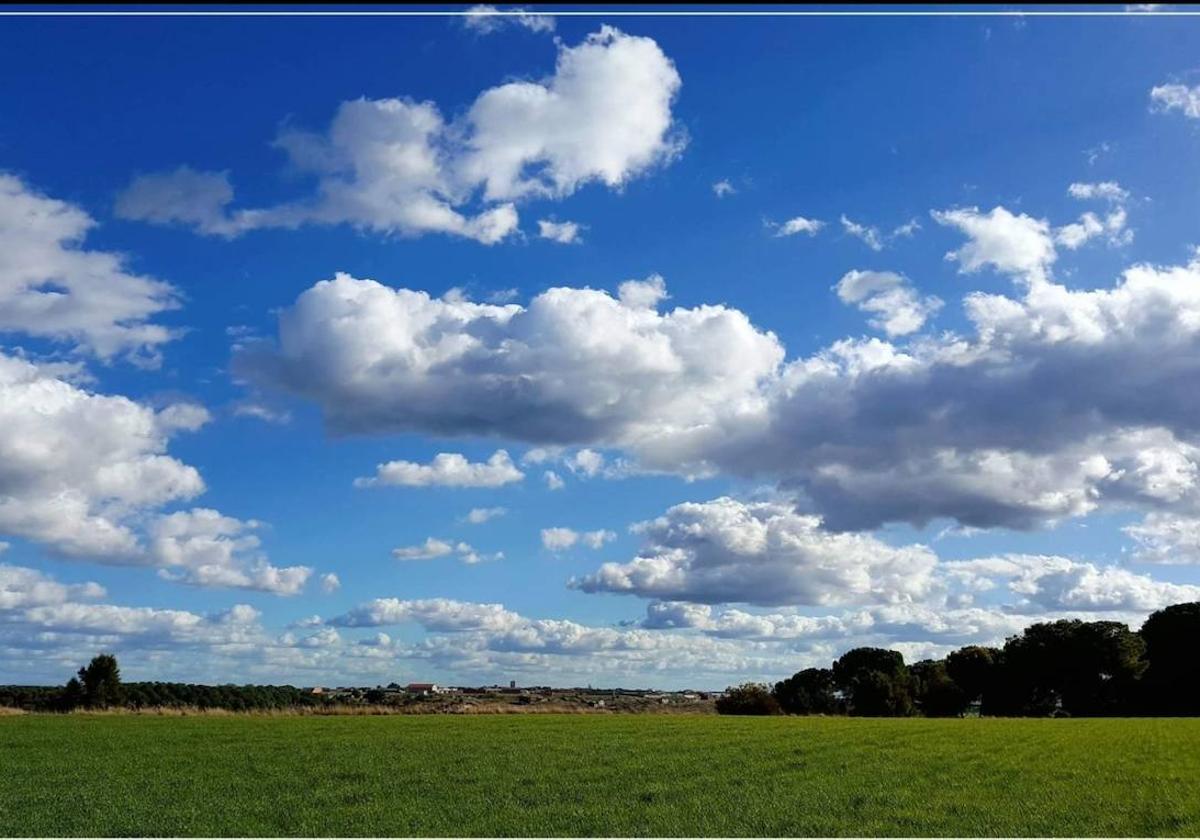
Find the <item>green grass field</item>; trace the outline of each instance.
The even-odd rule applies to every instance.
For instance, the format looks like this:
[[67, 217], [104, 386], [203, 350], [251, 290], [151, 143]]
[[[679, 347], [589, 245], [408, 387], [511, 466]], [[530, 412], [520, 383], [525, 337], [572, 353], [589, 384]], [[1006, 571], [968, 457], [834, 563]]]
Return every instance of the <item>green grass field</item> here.
[[0, 717], [0, 835], [664, 835], [1200, 835], [1200, 720], [925, 720], [558, 715], [337, 717], [30, 716]]

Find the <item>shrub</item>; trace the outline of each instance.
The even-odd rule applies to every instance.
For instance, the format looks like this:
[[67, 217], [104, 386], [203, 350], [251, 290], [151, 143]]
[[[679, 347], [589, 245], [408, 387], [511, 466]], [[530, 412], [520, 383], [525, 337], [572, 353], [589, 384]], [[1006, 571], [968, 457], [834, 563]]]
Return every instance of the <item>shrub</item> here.
[[726, 693], [716, 701], [716, 709], [719, 714], [728, 715], [776, 715], [782, 712], [779, 704], [767, 685], [759, 683], [747, 683], [728, 689]]

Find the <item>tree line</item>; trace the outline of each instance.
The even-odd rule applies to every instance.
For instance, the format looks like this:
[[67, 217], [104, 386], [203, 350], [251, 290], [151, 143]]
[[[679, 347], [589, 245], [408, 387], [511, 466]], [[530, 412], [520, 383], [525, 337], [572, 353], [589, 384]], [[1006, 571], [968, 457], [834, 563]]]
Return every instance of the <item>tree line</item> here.
[[118, 662], [112, 654], [100, 654], [94, 658], [62, 687], [22, 686], [0, 686], [0, 707], [20, 708], [30, 711], [70, 711], [75, 709], [132, 708], [189, 708], [249, 711], [321, 706], [329, 702], [327, 698], [290, 685], [211, 685], [164, 682], [122, 682]]
[[1137, 632], [1120, 622], [1068, 620], [1034, 624], [1007, 640], [1003, 647], [966, 646], [939, 660], [924, 660], [907, 666], [899, 651], [866, 647], [849, 650], [827, 668], [809, 668], [773, 685], [749, 683], [728, 690], [716, 703], [721, 714], [802, 714], [954, 717], [974, 712], [991, 716], [1200, 716], [1200, 602], [1169, 606], [1152, 614]]
[[[939, 660], [925, 660], [908, 665], [898, 651], [867, 647], [851, 649], [826, 668], [807, 668], [771, 686], [751, 682], [728, 690], [715, 704], [721, 714], [799, 714], [954, 717], [974, 712], [991, 716], [1200, 716], [1200, 602], [1173, 605], [1153, 613], [1136, 633], [1120, 622], [1067, 620], [1034, 624], [1007, 640], [1003, 647], [966, 646]], [[69, 711], [75, 709], [176, 707], [246, 711], [324, 706], [332, 699], [290, 685], [208, 685], [162, 682], [122, 682], [116, 657], [100, 653], [62, 687], [0, 686], [0, 706], [37, 711]], [[382, 689], [366, 693], [367, 702], [382, 702]]]

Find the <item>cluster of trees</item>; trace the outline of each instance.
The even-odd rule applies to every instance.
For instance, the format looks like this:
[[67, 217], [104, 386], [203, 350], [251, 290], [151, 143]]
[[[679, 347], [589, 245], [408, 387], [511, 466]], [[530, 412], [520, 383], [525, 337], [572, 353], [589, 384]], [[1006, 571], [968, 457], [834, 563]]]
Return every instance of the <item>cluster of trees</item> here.
[[1003, 648], [969, 646], [955, 651], [942, 660], [926, 660], [907, 666], [899, 652], [876, 648], [857, 648], [844, 654], [827, 669], [810, 667], [772, 686], [750, 683], [729, 690], [716, 704], [721, 714], [844, 714], [868, 716], [960, 716], [976, 708], [979, 714], [1005, 716], [1200, 715], [1200, 606], [1200, 602], [1170, 606], [1151, 615], [1137, 633], [1119, 622], [1067, 620], [1036, 624], [1008, 639]]
[[277, 709], [322, 705], [328, 702], [325, 698], [292, 686], [226, 685], [215, 686], [194, 684], [159, 682], [122, 682], [118, 662], [111, 654], [99, 654], [63, 687], [0, 686], [0, 706], [25, 709], [31, 711], [69, 711], [77, 708], [98, 709], [115, 707], [140, 708], [165, 707], [211, 709], [238, 711]]

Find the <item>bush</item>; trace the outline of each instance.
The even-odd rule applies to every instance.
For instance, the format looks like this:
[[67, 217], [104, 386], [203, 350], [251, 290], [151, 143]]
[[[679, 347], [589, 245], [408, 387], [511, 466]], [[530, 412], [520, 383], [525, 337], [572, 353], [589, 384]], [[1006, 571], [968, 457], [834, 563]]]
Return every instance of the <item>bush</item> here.
[[724, 715], [777, 715], [782, 713], [779, 703], [773, 695], [767, 685], [758, 683], [746, 683], [740, 686], [731, 688], [715, 703], [717, 712]]

